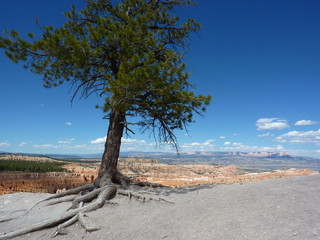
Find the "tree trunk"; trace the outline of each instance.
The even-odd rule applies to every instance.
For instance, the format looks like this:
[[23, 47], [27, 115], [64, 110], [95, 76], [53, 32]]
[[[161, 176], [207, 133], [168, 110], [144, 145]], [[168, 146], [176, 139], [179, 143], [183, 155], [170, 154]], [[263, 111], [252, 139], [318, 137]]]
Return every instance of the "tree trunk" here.
[[105, 148], [104, 153], [102, 157], [102, 160], [99, 171], [99, 176], [97, 177], [102, 177], [103, 175], [108, 174], [111, 178], [115, 178], [118, 172], [117, 169], [119, 153], [120, 153], [121, 139], [123, 134], [124, 126], [125, 114], [119, 111], [111, 111], [110, 115], [108, 131], [107, 138], [105, 144]]

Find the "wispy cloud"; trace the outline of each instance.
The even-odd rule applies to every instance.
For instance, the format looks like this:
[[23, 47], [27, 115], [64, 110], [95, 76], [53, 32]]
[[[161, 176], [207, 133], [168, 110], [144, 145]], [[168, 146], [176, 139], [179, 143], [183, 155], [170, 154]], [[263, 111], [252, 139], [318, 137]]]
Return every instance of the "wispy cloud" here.
[[34, 148], [43, 149], [54, 149], [61, 148], [61, 146], [50, 144], [43, 144], [39, 145], [33, 145]]
[[237, 142], [232, 142], [228, 141], [224, 143], [224, 146], [241, 146], [244, 144]]
[[89, 142], [92, 144], [98, 144], [105, 143], [106, 139], [106, 135], [105, 137], [98, 138]]
[[204, 142], [198, 142], [186, 143], [180, 146], [181, 150], [184, 151], [213, 151], [215, 147], [214, 143], [213, 145], [214, 140], [213, 139], [209, 139]]
[[284, 151], [284, 147], [282, 145], [264, 146], [254, 146], [246, 145], [242, 143], [236, 142], [225, 142], [224, 146], [219, 150], [224, 151], [231, 151], [250, 152], [273, 152]]
[[87, 145], [85, 144], [80, 144], [73, 146], [75, 149], [82, 149], [80, 148], [85, 149], [87, 148]]
[[278, 118], [261, 118], [256, 121], [257, 130], [280, 130], [291, 127], [287, 124], [287, 120], [283, 120]]
[[121, 150], [124, 151], [153, 151], [160, 150], [156, 148], [157, 144], [154, 142], [149, 143], [144, 140], [140, 140], [127, 138], [122, 138]]
[[221, 136], [218, 138], [223, 139], [227, 138], [225, 137], [227, 136]]
[[291, 131], [275, 138], [275, 141], [283, 143], [289, 143], [302, 144], [313, 143], [317, 145], [318, 146], [320, 146], [320, 129], [319, 129], [315, 131]]
[[60, 144], [70, 144], [72, 142], [70, 141], [61, 140], [57, 142]]
[[22, 147], [24, 146], [28, 144], [26, 142], [22, 142], [17, 146]]
[[11, 145], [11, 144], [5, 141], [6, 142], [0, 142], [0, 147], [10, 147]]
[[308, 120], [300, 120], [298, 121], [293, 125], [297, 126], [301, 126], [314, 125], [320, 124], [320, 122]]
[[[57, 142], [59, 144], [36, 144], [31, 146], [38, 149], [58, 149], [69, 150], [82, 148], [86, 150], [95, 150], [94, 148], [90, 149], [86, 144], [72, 145], [72, 141], [67, 141], [61, 140]], [[71, 140], [73, 140], [72, 138]]]
[[[121, 141], [121, 150], [124, 151], [155, 151], [156, 149], [157, 144], [153, 142], [154, 143], [149, 143], [144, 140], [140, 140], [128, 138], [122, 138]], [[100, 150], [104, 148], [103, 144], [105, 143], [106, 139], [106, 137], [102, 137], [91, 141], [90, 142], [95, 148]]]
[[59, 138], [61, 139], [57, 142], [60, 144], [70, 144], [76, 139], [72, 138]]
[[65, 122], [65, 125], [70, 126], [72, 125], [72, 122]]
[[272, 137], [275, 135], [273, 134], [272, 134], [268, 132], [269, 133], [266, 133], [258, 135], [258, 137]]

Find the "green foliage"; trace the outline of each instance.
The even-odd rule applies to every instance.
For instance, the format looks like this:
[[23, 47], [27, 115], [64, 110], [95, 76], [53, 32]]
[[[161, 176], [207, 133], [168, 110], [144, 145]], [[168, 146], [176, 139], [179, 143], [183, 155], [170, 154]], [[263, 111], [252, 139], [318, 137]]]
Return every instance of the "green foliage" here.
[[7, 31], [6, 37], [0, 37], [0, 47], [6, 49], [7, 56], [14, 62], [23, 61], [32, 72], [43, 75], [44, 87], [53, 87], [69, 81], [74, 88], [74, 97], [78, 94], [82, 97], [86, 97], [95, 92], [105, 99], [104, 105], [99, 107], [105, 112], [119, 111], [128, 116], [141, 117], [142, 121], [139, 123], [144, 131], [148, 129], [158, 133], [159, 140], [163, 142], [172, 142], [176, 147], [176, 140], [173, 130], [186, 128], [192, 121], [194, 113], [202, 115], [210, 101], [212, 96], [202, 95], [197, 95], [193, 92], [194, 88], [187, 80], [189, 75], [183, 62], [183, 53], [190, 43], [191, 34], [197, 32], [200, 28], [200, 24], [193, 19], [187, 19], [183, 21], [177, 16], [173, 14], [175, 9], [195, 4], [192, 0], [125, 0], [121, 1], [87, 0], [87, 5], [85, 9], [78, 11], [74, 5], [71, 11], [65, 13], [66, 22], [60, 29], [52, 26], [42, 26], [43, 33], [41, 37], [36, 40], [34, 34], [29, 33], [29, 41], [22, 39], [16, 31]]
[[47, 172], [63, 172], [67, 170], [62, 167], [66, 163], [52, 162], [42, 162], [30, 161], [26, 161], [16, 160], [18, 161], [12, 160], [0, 160], [0, 171], [13, 171], [34, 172], [38, 172], [42, 173]]

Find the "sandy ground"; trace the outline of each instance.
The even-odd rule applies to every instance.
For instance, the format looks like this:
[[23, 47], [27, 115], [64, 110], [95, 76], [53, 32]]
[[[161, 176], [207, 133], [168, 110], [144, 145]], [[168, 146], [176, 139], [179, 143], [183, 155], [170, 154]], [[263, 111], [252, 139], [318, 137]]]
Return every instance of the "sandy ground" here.
[[[94, 223], [102, 229], [89, 233], [84, 230], [77, 224], [71, 225], [69, 235], [61, 235], [54, 238], [58, 240], [65, 239], [105, 239], [135, 239], [139, 240], [150, 239], [160, 240], [181, 239], [206, 239], [229, 240], [268, 239], [272, 240], [285, 239], [320, 239], [320, 173], [309, 176], [268, 180], [257, 182], [241, 183], [218, 185], [204, 185], [197, 187], [182, 188], [169, 190], [157, 190], [143, 189], [148, 196], [165, 198], [175, 204], [153, 201], [143, 203], [134, 199], [130, 200], [126, 197], [117, 196], [112, 202], [117, 204], [107, 204], [101, 209], [87, 214]], [[12, 221], [0, 223], [0, 233], [11, 231], [43, 220], [52, 215], [56, 215], [64, 211], [69, 207], [71, 203], [65, 203], [54, 206], [45, 206], [41, 204], [33, 209], [28, 215], [22, 215], [24, 211], [38, 201], [47, 197], [49, 194], [16, 193], [0, 196], [0, 218], [7, 216], [21, 216]], [[29, 234], [15, 239], [50, 239], [56, 228], [50, 228]]]

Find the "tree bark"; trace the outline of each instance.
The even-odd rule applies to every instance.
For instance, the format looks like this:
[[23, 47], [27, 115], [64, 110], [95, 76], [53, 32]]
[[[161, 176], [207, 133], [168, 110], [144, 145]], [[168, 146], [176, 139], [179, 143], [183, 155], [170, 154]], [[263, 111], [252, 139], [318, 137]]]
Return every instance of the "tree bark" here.
[[105, 144], [105, 149], [102, 158], [102, 160], [99, 171], [99, 176], [97, 177], [101, 177], [106, 174], [107, 174], [112, 178], [114, 178], [117, 174], [118, 173], [117, 169], [119, 153], [120, 153], [121, 139], [123, 134], [124, 126], [125, 114], [122, 112], [113, 110], [110, 114], [109, 124], [107, 138]]

